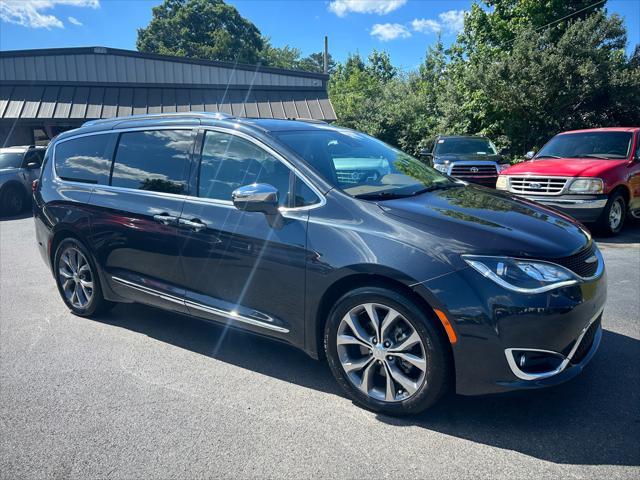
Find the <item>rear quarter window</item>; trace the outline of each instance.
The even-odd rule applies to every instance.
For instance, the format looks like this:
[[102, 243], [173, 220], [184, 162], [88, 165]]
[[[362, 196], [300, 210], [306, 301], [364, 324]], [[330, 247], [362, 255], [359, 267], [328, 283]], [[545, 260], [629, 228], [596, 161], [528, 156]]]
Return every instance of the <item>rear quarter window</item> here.
[[101, 184], [105, 185], [109, 183], [109, 179], [114, 140], [114, 134], [102, 134], [81, 137], [63, 141], [55, 146], [55, 167], [57, 175], [64, 180]]

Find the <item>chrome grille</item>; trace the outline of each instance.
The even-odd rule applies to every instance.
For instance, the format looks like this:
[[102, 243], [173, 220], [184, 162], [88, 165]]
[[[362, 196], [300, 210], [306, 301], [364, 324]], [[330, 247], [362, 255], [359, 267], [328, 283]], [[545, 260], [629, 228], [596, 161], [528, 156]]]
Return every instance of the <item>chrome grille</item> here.
[[451, 175], [454, 176], [458, 175], [463, 176], [479, 176], [496, 175], [497, 173], [496, 166], [483, 164], [483, 165], [464, 164], [460, 165], [454, 164], [451, 170]]
[[563, 190], [568, 180], [567, 178], [557, 177], [538, 177], [516, 176], [509, 176], [509, 190], [514, 193], [518, 193], [536, 195], [560, 194]]
[[337, 170], [336, 173], [337, 179], [340, 184], [358, 184], [363, 182], [367, 178], [367, 174], [370, 174], [370, 172], [363, 171], [347, 170]]

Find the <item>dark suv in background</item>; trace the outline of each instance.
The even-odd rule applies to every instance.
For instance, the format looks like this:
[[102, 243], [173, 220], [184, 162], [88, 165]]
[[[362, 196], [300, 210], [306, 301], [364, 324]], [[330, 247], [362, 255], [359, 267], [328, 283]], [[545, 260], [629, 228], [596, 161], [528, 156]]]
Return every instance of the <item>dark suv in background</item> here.
[[23, 211], [29, 204], [31, 197], [32, 182], [38, 177], [45, 150], [45, 147], [29, 146], [17, 146], [0, 148], [0, 214], [7, 215], [16, 215]]
[[576, 376], [596, 352], [602, 333], [600, 322], [607, 293], [603, 259], [588, 232], [572, 219], [528, 201], [453, 180], [412, 157], [362, 133], [317, 122], [239, 119], [221, 115], [188, 113], [95, 121], [58, 136], [48, 148], [42, 173], [34, 191], [36, 236], [42, 257], [52, 271], [62, 300], [78, 316], [93, 316], [119, 302], [139, 302], [279, 339], [302, 349], [316, 359], [326, 356], [335, 378], [354, 401], [369, 408], [393, 414], [414, 413], [429, 407], [450, 387], [465, 395], [553, 385]]
[[508, 149], [497, 150], [495, 146], [488, 138], [479, 136], [438, 136], [435, 141], [431, 152], [424, 150], [421, 155], [429, 164], [439, 171], [460, 179], [492, 188], [496, 187], [496, 181], [500, 172], [510, 166], [507, 157]]

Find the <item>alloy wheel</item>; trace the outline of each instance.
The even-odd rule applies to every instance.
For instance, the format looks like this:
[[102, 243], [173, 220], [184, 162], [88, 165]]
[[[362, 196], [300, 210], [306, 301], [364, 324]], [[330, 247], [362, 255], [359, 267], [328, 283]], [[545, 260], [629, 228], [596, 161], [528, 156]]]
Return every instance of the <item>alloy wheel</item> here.
[[424, 382], [426, 371], [426, 359], [425, 348], [419, 334], [403, 315], [391, 307], [376, 303], [364, 303], [353, 308], [342, 318], [337, 331], [337, 351], [340, 362], [350, 382], [363, 393], [377, 400], [387, 402], [397, 402], [406, 400], [416, 393]]
[[620, 199], [616, 199], [611, 206], [609, 213], [609, 223], [611, 231], [616, 231], [620, 226], [622, 220], [623, 214], [623, 208], [622, 203]]
[[77, 248], [73, 246], [69, 246], [61, 253], [58, 269], [58, 273], [59, 281], [65, 296], [68, 301], [73, 307], [83, 309], [90, 303], [94, 293], [94, 277], [89, 262], [83, 253]]

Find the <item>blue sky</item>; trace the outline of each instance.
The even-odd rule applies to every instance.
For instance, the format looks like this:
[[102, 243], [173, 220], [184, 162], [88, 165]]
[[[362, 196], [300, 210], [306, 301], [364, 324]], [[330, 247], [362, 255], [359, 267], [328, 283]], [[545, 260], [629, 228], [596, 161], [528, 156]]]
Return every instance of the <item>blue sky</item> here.
[[[270, 36], [275, 46], [288, 44], [301, 49], [306, 54], [322, 50], [323, 36], [328, 34], [331, 54], [339, 60], [344, 60], [349, 52], [357, 51], [365, 55], [375, 48], [389, 52], [394, 63], [404, 69], [413, 68], [420, 63], [428, 46], [434, 42], [439, 31], [446, 45], [452, 42], [461, 23], [461, 13], [469, 8], [471, 1], [455, 0], [444, 1], [430, 0], [229, 0], [242, 15], [254, 22], [264, 35]], [[147, 25], [151, 17], [151, 8], [161, 0], [0, 0], [0, 50], [84, 46], [104, 46], [135, 50], [136, 29]], [[607, 5], [608, 11], [623, 16], [628, 30], [628, 52], [640, 41], [640, 0], [610, 0]]]

